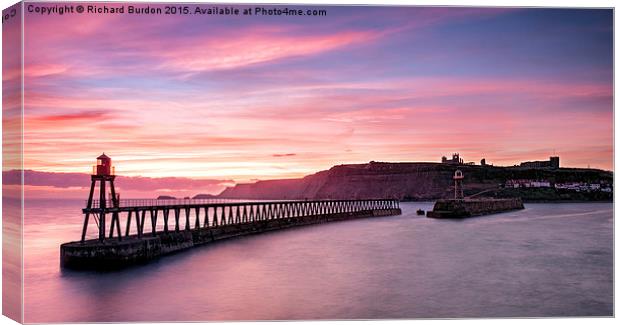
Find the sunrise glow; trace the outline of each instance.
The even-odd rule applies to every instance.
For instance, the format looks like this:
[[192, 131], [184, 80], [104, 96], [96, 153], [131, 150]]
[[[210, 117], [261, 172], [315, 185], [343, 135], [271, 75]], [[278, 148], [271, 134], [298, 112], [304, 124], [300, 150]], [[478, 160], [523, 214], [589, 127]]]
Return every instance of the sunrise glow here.
[[[302, 177], [337, 164], [376, 161], [439, 161], [441, 156], [458, 151], [468, 162], [483, 159], [497, 165], [511, 165], [526, 160], [546, 159], [554, 153], [561, 156], [563, 166], [600, 168], [612, 171], [612, 21], [610, 11], [570, 10], [328, 7], [328, 17], [247, 17], [71, 15], [55, 20], [32, 13], [25, 13], [25, 169], [49, 172], [89, 173], [95, 157], [104, 151], [114, 159], [117, 173], [127, 176], [178, 177], [246, 182], [258, 179]], [[5, 80], [19, 74], [5, 73]]]

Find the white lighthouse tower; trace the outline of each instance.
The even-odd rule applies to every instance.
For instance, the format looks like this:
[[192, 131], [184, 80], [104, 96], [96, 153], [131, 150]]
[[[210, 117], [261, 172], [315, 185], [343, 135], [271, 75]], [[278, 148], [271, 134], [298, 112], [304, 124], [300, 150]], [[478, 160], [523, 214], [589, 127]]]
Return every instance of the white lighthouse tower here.
[[453, 177], [455, 183], [454, 186], [454, 191], [455, 189], [454, 195], [454, 199], [457, 200], [463, 200], [464, 198], [462, 183], [463, 179], [464, 179], [463, 172], [460, 170], [456, 170]]

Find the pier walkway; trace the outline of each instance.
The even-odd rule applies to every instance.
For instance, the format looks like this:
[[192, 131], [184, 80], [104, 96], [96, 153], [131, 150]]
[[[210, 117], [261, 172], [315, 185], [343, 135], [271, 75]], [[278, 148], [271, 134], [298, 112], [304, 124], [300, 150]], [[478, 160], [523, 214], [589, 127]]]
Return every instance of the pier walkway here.
[[[319, 215], [325, 215], [371, 211], [399, 209], [399, 204], [398, 200], [380, 199], [358, 200], [324, 200], [302, 201], [226, 202], [209, 200], [120, 200], [116, 202], [109, 200], [102, 206], [98, 200], [93, 201], [90, 208], [83, 209], [86, 218], [94, 218], [100, 230], [99, 235], [99, 241], [116, 237], [120, 240], [135, 233], [139, 238], [145, 234], [145, 225], [153, 236], [160, 229], [166, 233], [172, 231], [177, 232], [181, 231], [268, 220], [277, 220]], [[106, 237], [106, 218], [107, 214], [111, 215], [109, 231]], [[85, 240], [87, 228], [84, 227], [81, 241]], [[89, 224], [86, 219], [85, 225]]]
[[[85, 220], [81, 240], [61, 245], [61, 264], [66, 267], [77, 268], [114, 268], [149, 260], [165, 254], [222, 239], [305, 225], [362, 218], [396, 215], [401, 213], [398, 200], [389, 199], [286, 201], [216, 202], [210, 200], [108, 200], [104, 201], [90, 200], [84, 210]], [[98, 228], [98, 238], [86, 239], [88, 220], [93, 218]]]

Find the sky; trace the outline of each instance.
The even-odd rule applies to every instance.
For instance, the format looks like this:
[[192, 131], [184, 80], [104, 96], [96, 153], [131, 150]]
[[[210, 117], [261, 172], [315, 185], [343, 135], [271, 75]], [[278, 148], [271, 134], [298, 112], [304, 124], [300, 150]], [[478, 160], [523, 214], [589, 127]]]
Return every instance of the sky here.
[[[24, 127], [24, 168], [40, 172], [89, 173], [96, 157], [103, 152], [114, 160], [117, 174], [132, 177], [177, 177], [220, 180], [227, 184], [265, 179], [301, 177], [339, 164], [375, 161], [438, 161], [456, 151], [467, 161], [485, 161], [497, 165], [513, 165], [526, 160], [545, 160], [559, 154], [562, 167], [589, 167], [613, 170], [613, 133], [612, 10], [315, 6], [300, 8], [326, 9], [327, 17], [88, 14], [42, 15], [30, 12], [25, 14], [24, 73], [25, 112]], [[20, 75], [11, 69], [2, 76], [5, 81]]]

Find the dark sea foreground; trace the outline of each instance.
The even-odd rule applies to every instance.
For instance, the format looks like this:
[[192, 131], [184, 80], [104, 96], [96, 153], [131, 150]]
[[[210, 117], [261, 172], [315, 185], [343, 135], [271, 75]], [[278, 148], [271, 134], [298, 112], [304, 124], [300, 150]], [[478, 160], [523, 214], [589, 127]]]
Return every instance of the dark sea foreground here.
[[240, 238], [205, 246], [162, 258], [149, 264], [109, 273], [60, 271], [58, 255], [61, 242], [79, 239], [82, 219], [80, 212], [82, 201], [26, 201], [25, 258], [25, 322], [164, 321], [310, 319], [434, 318], [477, 317], [609, 316], [613, 314], [613, 205], [609, 203], [526, 204], [525, 210], [462, 220], [435, 220], [416, 215], [416, 209], [431, 210], [432, 203], [409, 202], [401, 204], [404, 215], [318, 225]]

